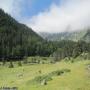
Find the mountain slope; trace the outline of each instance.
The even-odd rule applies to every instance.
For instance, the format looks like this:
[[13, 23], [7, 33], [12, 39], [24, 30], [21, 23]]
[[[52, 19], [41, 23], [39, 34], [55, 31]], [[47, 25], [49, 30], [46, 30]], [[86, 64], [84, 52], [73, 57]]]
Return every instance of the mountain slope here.
[[87, 42], [90, 42], [90, 29], [89, 29], [82, 39], [83, 40]]
[[18, 22], [9, 15], [2, 10], [0, 8], [0, 58], [3, 58], [1, 57], [5, 58], [9, 57], [10, 58], [15, 58], [20, 57], [20, 58], [25, 55], [34, 55], [35, 53], [34, 46], [35, 48], [35, 43], [44, 40], [30, 28], [29, 28], [25, 25]]
[[80, 40], [84, 40], [85, 41], [90, 42], [89, 36], [90, 38], [90, 30], [82, 30], [80, 31], [69, 32], [55, 33], [47, 33], [43, 32], [39, 34], [43, 37], [43, 38], [48, 40], [55, 41], [68, 40], [76, 41]]

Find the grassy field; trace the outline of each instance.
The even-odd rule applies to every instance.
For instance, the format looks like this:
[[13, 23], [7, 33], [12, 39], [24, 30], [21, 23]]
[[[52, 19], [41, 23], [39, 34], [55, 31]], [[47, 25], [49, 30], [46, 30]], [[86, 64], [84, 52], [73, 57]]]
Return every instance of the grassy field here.
[[[23, 64], [21, 67], [16, 64], [18, 62], [14, 62], [14, 68], [8, 68], [8, 65], [2, 66], [1, 64], [0, 69], [0, 87], [18, 87], [18, 90], [90, 90], [90, 70], [88, 68], [88, 64], [90, 64], [90, 61], [88, 60], [83, 60], [81, 61], [76, 61], [72, 63], [70, 61], [66, 62], [64, 61], [58, 62], [54, 64], [46, 63], [48, 64]], [[40, 76], [44, 79], [40, 79], [42, 80], [47, 78], [47, 77], [51, 78], [51, 80], [47, 80], [47, 84], [45, 85], [40, 85], [42, 84], [38, 81]], [[54, 74], [58, 71], [62, 71], [65, 70], [71, 70], [68, 72], [64, 72], [60, 74], [61, 73]], [[44, 78], [42, 77], [46, 76], [46, 78]]]

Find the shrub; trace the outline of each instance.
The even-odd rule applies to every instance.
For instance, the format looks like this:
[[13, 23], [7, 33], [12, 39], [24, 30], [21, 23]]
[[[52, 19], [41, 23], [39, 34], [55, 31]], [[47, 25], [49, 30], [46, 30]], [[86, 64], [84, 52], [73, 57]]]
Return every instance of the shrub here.
[[42, 60], [47, 60], [47, 58], [45, 57], [43, 57]]
[[45, 76], [41, 76], [35, 77], [35, 79], [34, 80], [39, 83], [40, 83], [44, 80], [49, 81], [53, 79], [49, 76], [47, 75], [43, 75]]
[[35, 78], [27, 83], [32, 84], [30, 83], [35, 84], [47, 85], [47, 82], [53, 79], [51, 78], [54, 76], [59, 76], [66, 72], [70, 72], [72, 70], [68, 69], [63, 69], [61, 70], [54, 71], [46, 75], [40, 76], [35, 77]]
[[18, 61], [18, 66], [22, 66], [22, 65], [21, 61]]
[[74, 60], [71, 60], [71, 63], [74, 63]]
[[45, 86], [47, 83], [47, 81], [53, 80], [51, 79], [53, 78], [48, 75], [44, 75], [42, 76], [38, 76], [28, 82], [28, 84], [40, 84], [44, 81], [45, 81], [44, 84]]
[[6, 62], [3, 58], [2, 62], [3, 66], [7, 63]]
[[41, 70], [38, 71], [40, 75], [42, 72]]
[[51, 76], [59, 76], [65, 73], [66, 72], [70, 72], [70, 69], [64, 69], [60, 70], [54, 71], [49, 74]]
[[53, 60], [50, 61], [51, 64], [55, 64], [56, 62]]
[[54, 71], [49, 74], [51, 76], [58, 76], [64, 73], [64, 71], [60, 70], [56, 70], [58, 71]]
[[13, 61], [10, 61], [9, 68], [14, 68], [14, 66], [12, 62]]
[[26, 58], [24, 58], [23, 63], [26, 64], [28, 63], [28, 59]]
[[47, 81], [45, 80], [44, 79], [41, 83], [41, 85], [47, 85]]
[[71, 70], [69, 69], [63, 69], [64, 72], [71, 72]]

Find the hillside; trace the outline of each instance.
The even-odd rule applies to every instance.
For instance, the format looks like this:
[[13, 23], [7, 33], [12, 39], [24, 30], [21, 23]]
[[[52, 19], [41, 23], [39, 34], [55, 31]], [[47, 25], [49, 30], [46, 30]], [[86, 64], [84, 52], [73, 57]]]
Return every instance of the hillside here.
[[90, 36], [90, 30], [82, 30], [80, 31], [69, 32], [55, 33], [47, 33], [43, 32], [39, 33], [43, 38], [48, 40], [55, 41], [68, 40], [76, 41], [80, 40], [84, 40], [85, 41], [90, 42], [90, 38], [89, 40]]
[[39, 42], [37, 41], [42, 41], [43, 39], [36, 33], [30, 28], [29, 28], [25, 25], [20, 23], [13, 18], [2, 10], [0, 8], [0, 58], [9, 58], [7, 57], [11, 58], [15, 58], [19, 57], [20, 58], [25, 55], [31, 55], [35, 54], [35, 50], [34, 46], [35, 48], [35, 43]]
[[82, 39], [87, 42], [90, 42], [90, 29], [89, 29]]

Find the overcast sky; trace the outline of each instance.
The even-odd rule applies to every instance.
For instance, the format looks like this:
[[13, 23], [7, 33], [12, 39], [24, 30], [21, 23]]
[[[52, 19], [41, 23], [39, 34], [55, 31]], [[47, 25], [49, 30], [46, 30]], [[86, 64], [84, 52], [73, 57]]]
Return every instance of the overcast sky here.
[[39, 32], [58, 32], [71, 31], [78, 30], [82, 29], [87, 28], [90, 26], [90, 0], [0, 0], [0, 8], [4, 9], [5, 11], [6, 12], [10, 14], [17, 20], [20, 22], [21, 22], [27, 25], [33, 29], [34, 31]]

